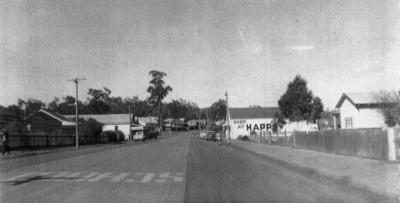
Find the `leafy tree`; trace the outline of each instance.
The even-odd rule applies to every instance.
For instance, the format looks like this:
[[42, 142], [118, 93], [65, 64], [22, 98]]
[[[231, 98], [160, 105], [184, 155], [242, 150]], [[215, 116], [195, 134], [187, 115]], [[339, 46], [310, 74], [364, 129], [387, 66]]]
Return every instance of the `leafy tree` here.
[[210, 119], [214, 121], [221, 120], [225, 120], [226, 116], [226, 101], [222, 99], [221, 99], [216, 102], [212, 104], [208, 111], [208, 113], [209, 119]]
[[54, 112], [59, 112], [59, 107], [60, 99], [58, 97], [54, 97], [54, 99], [50, 102], [49, 102], [48, 106], [48, 110], [50, 110]]
[[158, 110], [159, 108], [158, 115], [159, 124], [161, 127], [161, 109], [162, 101], [168, 94], [168, 93], [172, 91], [172, 89], [169, 85], [165, 86], [165, 83], [163, 79], [166, 75], [166, 73], [154, 70], [153, 70], [148, 73], [153, 77], [150, 81], [150, 85], [146, 91], [150, 93], [149, 102], [154, 105], [158, 105]]
[[108, 113], [108, 112], [110, 109], [110, 104], [109, 106], [110, 100], [110, 98], [111, 90], [105, 87], [103, 87], [103, 90], [90, 88], [88, 92], [89, 97], [88, 100], [88, 104], [87, 106], [90, 113], [95, 114], [101, 114]]
[[376, 95], [377, 102], [378, 101], [380, 106], [379, 110], [380, 112], [383, 116], [385, 120], [385, 123], [390, 127], [392, 127], [396, 125], [396, 124], [400, 124], [400, 92], [398, 93], [394, 92], [387, 92], [383, 91]]
[[[76, 113], [75, 111], [76, 111], [75, 103], [76, 103], [75, 97], [69, 95], [67, 96], [62, 98], [62, 102], [58, 97], [55, 97], [50, 103], [49, 101], [48, 107], [47, 109], [54, 112], [57, 112], [64, 115], [72, 115]], [[87, 109], [85, 104], [80, 101], [78, 101], [79, 114], [80, 113], [87, 113]]]
[[300, 75], [296, 75], [295, 79], [289, 83], [286, 91], [284, 95], [282, 95], [278, 102], [280, 110], [285, 118], [287, 118], [291, 121], [312, 120], [314, 121], [319, 118], [321, 113], [323, 109], [323, 105], [320, 98], [316, 97], [314, 99], [313, 93], [307, 88], [307, 84], [306, 80], [301, 77]]
[[10, 105], [7, 107], [7, 111], [11, 114], [15, 116], [18, 116], [19, 118], [23, 118], [23, 110], [21, 110], [20, 106], [13, 104], [15, 105]]
[[152, 107], [148, 101], [149, 100], [138, 100], [134, 102], [133, 102], [131, 107], [132, 113], [133, 115], [141, 117], [144, 116], [148, 116], [152, 114]]
[[324, 106], [323, 105], [321, 99], [319, 97], [315, 97], [314, 99], [313, 97], [312, 108], [311, 119], [315, 121], [316, 120], [320, 119], [321, 118], [321, 114], [323, 111]]
[[183, 118], [183, 117], [190, 120], [191, 119], [197, 119], [199, 115], [200, 110], [196, 103], [187, 100], [181, 99], [178, 100], [173, 100], [169, 103], [165, 105], [166, 107], [165, 111], [166, 109], [168, 115], [165, 115], [164, 118], [168, 117], [177, 118]]
[[118, 114], [123, 113], [128, 113], [129, 111], [129, 103], [124, 103], [124, 100], [120, 97], [110, 97], [109, 104], [110, 108], [109, 112], [112, 113]]
[[28, 98], [28, 100], [26, 101], [19, 99], [18, 102], [19, 106], [20, 106], [24, 104], [26, 109], [26, 114], [27, 116], [40, 110], [40, 109], [44, 109], [46, 106], [47, 105], [43, 102], [37, 99], [32, 98]]

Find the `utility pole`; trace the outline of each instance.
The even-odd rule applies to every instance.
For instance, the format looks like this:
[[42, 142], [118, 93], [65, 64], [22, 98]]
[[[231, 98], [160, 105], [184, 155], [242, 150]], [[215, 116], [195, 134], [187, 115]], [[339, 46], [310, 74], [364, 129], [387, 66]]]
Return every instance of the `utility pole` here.
[[77, 78], [76, 76], [76, 78], [68, 80], [66, 81], [71, 81], [75, 83], [76, 89], [76, 98], [75, 96], [76, 104], [76, 133], [75, 139], [76, 149], [80, 148], [79, 147], [79, 142], [78, 127], [79, 123], [78, 125], [78, 85], [79, 81], [87, 80], [84, 78]]
[[199, 108], [199, 114], [198, 127], [199, 132], [201, 129], [201, 108]]
[[228, 113], [229, 115], [228, 100], [228, 93], [227, 90], [225, 94], [226, 98], [226, 119], [228, 131], [228, 136], [229, 144], [231, 140], [230, 135], [230, 129], [229, 118]]
[[129, 140], [132, 140], [133, 139], [132, 136], [133, 138], [132, 133], [132, 129], [131, 131], [132, 126], [132, 122], [131, 109], [131, 103], [129, 103]]

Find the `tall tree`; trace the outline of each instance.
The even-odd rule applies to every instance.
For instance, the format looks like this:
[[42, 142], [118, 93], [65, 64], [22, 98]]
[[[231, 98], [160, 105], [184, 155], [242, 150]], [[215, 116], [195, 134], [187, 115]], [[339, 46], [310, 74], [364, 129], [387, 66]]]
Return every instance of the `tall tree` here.
[[105, 87], [103, 87], [103, 90], [90, 88], [88, 92], [89, 97], [88, 100], [88, 108], [90, 112], [88, 113], [97, 114], [101, 114], [108, 113], [110, 109], [110, 98], [111, 90]]
[[280, 110], [285, 118], [289, 119], [291, 121], [299, 121], [303, 120], [314, 121], [319, 118], [321, 113], [323, 109], [323, 105], [321, 100], [317, 97], [314, 98], [313, 93], [307, 87], [307, 81], [300, 76], [301, 75], [296, 75], [293, 81], [289, 83], [286, 91], [281, 97], [278, 102]]
[[153, 77], [150, 81], [150, 85], [147, 90], [150, 93], [149, 102], [154, 105], [158, 105], [158, 116], [159, 126], [161, 126], [161, 109], [162, 101], [168, 94], [168, 93], [172, 91], [172, 89], [169, 85], [165, 86], [165, 83], [163, 79], [166, 75], [166, 73], [159, 71], [153, 70], [148, 73]]
[[[30, 98], [25, 102], [26, 108], [26, 115], [29, 115], [38, 111], [41, 109], [44, 109], [46, 106], [47, 105], [43, 102], [37, 99], [31, 98]], [[24, 103], [23, 101], [22, 103]]]
[[221, 99], [216, 102], [212, 104], [208, 111], [209, 117], [209, 119], [214, 120], [212, 121], [223, 120], [226, 118], [226, 100]]

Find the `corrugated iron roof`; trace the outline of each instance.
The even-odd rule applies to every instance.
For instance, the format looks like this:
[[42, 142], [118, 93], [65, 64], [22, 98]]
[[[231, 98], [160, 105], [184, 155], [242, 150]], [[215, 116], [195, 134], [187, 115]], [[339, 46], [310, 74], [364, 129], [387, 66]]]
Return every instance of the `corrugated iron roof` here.
[[[90, 118], [94, 119], [103, 124], [110, 125], [130, 124], [129, 123], [130, 121], [129, 114], [94, 114], [90, 115], [79, 115], [79, 118], [82, 118], [86, 120]], [[146, 123], [157, 123], [157, 118], [155, 117], [135, 117], [136, 120], [136, 118], [138, 119], [140, 124], [142, 125]], [[65, 117], [70, 118], [75, 118], [75, 115], [65, 115]], [[133, 119], [132, 122], [136, 122]]]
[[[79, 118], [83, 118], [83, 119], [87, 120], [90, 118], [94, 119], [101, 123], [106, 124], [129, 124], [130, 119], [129, 118], [129, 114], [95, 114], [91, 115], [79, 115]], [[75, 118], [75, 115], [65, 115], [65, 117], [70, 118]]]
[[367, 104], [378, 104], [380, 103], [377, 98], [378, 94], [379, 93], [373, 92], [350, 92], [348, 93], [343, 93], [336, 106], [336, 108], [340, 108], [346, 98], [347, 99], [354, 105]]
[[264, 118], [274, 118], [277, 112], [279, 112], [279, 107], [261, 107], [259, 108], [229, 108], [230, 119], [245, 119]]

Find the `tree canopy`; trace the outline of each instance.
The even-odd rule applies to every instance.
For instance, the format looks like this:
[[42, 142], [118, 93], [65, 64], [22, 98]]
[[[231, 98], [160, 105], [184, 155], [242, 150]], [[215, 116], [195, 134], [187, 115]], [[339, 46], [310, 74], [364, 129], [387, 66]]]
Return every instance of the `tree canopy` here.
[[88, 107], [91, 112], [95, 114], [103, 114], [108, 112], [110, 108], [109, 102], [110, 104], [110, 98], [111, 90], [105, 87], [103, 87], [103, 90], [90, 88], [88, 92], [89, 97], [88, 100]]
[[210, 119], [214, 121], [221, 120], [225, 120], [226, 116], [226, 100], [220, 99], [218, 101], [214, 102], [211, 106], [208, 111], [209, 119]]
[[293, 81], [289, 83], [286, 91], [280, 98], [278, 102], [280, 110], [285, 118], [291, 121], [299, 121], [303, 120], [314, 121], [320, 118], [320, 115], [323, 110], [323, 105], [321, 99], [318, 97], [314, 97], [312, 92], [307, 87], [307, 81], [300, 76], [301, 75], [296, 75]]
[[149, 83], [150, 83], [150, 85], [146, 91], [150, 93], [149, 102], [153, 104], [159, 104], [168, 94], [168, 93], [172, 91], [172, 89], [169, 85], [165, 86], [164, 85], [165, 83], [163, 79], [166, 75], [166, 73], [159, 71], [153, 70], [148, 73], [152, 76], [152, 78]]
[[153, 70], [148, 73], [152, 76], [152, 78], [149, 83], [150, 83], [150, 85], [147, 90], [148, 93], [150, 93], [149, 102], [154, 105], [158, 105], [158, 115], [159, 125], [161, 125], [161, 114], [162, 110], [161, 105], [162, 105], [162, 101], [168, 94], [168, 93], [172, 91], [172, 89], [169, 85], [165, 86], [165, 83], [163, 79], [166, 75], [166, 73], [160, 71], [154, 70]]
[[392, 127], [396, 125], [396, 124], [400, 124], [400, 92], [398, 93], [394, 92], [387, 92], [383, 91], [376, 95], [376, 100], [380, 103], [380, 107], [379, 110], [385, 120], [385, 123], [390, 127]]

